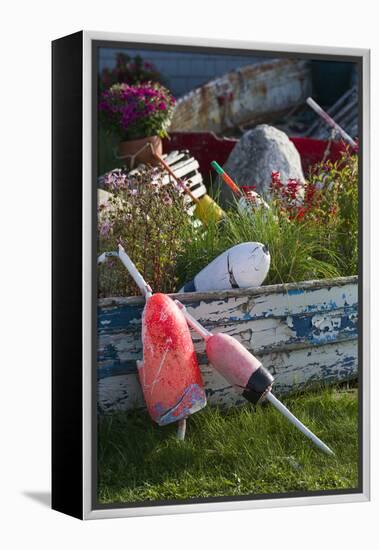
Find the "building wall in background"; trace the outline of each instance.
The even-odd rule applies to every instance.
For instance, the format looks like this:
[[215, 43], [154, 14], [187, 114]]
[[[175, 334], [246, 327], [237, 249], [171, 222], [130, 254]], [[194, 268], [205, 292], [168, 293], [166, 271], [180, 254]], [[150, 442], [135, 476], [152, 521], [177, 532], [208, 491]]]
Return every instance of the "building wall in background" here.
[[152, 62], [167, 80], [168, 87], [177, 98], [191, 90], [202, 85], [208, 81], [223, 74], [243, 66], [263, 61], [269, 58], [254, 56], [244, 56], [204, 54], [188, 52], [178, 52], [122, 49], [100, 48], [99, 69], [101, 71], [106, 67], [113, 68], [115, 64], [116, 54], [122, 52], [126, 53], [132, 57], [138, 54], [145, 60]]

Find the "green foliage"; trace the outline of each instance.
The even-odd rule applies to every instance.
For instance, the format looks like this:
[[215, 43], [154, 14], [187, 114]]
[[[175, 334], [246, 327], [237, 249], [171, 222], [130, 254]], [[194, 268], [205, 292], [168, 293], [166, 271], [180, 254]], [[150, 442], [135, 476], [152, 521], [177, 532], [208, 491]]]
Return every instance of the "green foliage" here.
[[99, 479], [98, 498], [101, 503], [130, 502], [222, 496], [255, 495], [261, 494], [355, 488], [358, 484], [358, 405], [357, 392], [325, 389], [321, 392], [284, 399], [285, 404], [312, 430], [334, 450], [336, 456], [330, 457], [321, 452], [272, 407], [268, 406], [254, 408], [249, 405], [225, 411], [209, 407], [191, 417], [188, 421], [187, 434], [184, 443], [175, 438], [176, 426], [157, 427], [144, 412], [120, 413], [99, 419], [98, 457]]
[[[233, 208], [227, 211], [227, 217], [220, 223], [210, 220], [207, 226], [192, 223], [184, 209], [182, 199], [173, 188], [167, 187], [158, 193], [151, 191], [152, 173], [148, 172], [139, 183], [141, 194], [125, 197], [132, 205], [128, 210], [129, 220], [124, 219], [126, 214], [125, 205], [116, 213], [120, 220], [110, 240], [100, 239], [100, 251], [112, 249], [121, 238], [130, 254], [156, 291], [174, 292], [193, 277], [216, 257], [230, 247], [243, 242], [256, 241], [267, 245], [271, 256], [271, 268], [264, 284], [273, 284], [354, 275], [358, 270], [358, 160], [355, 155], [343, 157], [338, 163], [318, 166], [310, 176], [305, 192], [306, 213], [300, 217], [294, 215], [293, 207], [287, 209], [274, 198], [270, 204], [270, 209], [259, 207], [252, 211]], [[111, 270], [106, 266], [100, 268], [100, 284], [101, 296], [118, 293], [124, 295], [131, 290], [135, 293], [136, 289], [125, 284], [126, 276], [121, 265]], [[174, 205], [168, 209], [164, 203], [167, 192]], [[118, 193], [111, 185], [108, 190]], [[314, 191], [311, 196], [309, 189]]]
[[358, 155], [351, 155], [346, 153], [336, 163], [327, 162], [322, 165], [316, 166], [309, 180], [310, 185], [314, 185], [318, 191], [313, 201], [315, 206], [311, 211], [313, 220], [327, 226], [329, 233], [329, 246], [342, 258], [341, 269], [344, 274], [349, 275], [358, 273], [358, 241], [359, 219], [359, 197], [358, 174], [359, 166]]
[[101, 125], [99, 125], [98, 132], [98, 153], [97, 164], [98, 170], [97, 175], [100, 176], [116, 168], [121, 168], [124, 164], [124, 160], [116, 158], [115, 153], [118, 147], [119, 139], [117, 135], [106, 131]]
[[271, 259], [271, 266], [265, 284], [272, 284], [321, 278], [338, 277], [341, 273], [337, 266], [340, 262], [334, 251], [328, 248], [328, 232], [326, 227], [308, 223], [297, 224], [279, 216], [274, 206], [269, 210], [260, 207], [252, 214], [248, 211], [243, 212], [229, 211], [227, 217], [222, 224], [211, 223], [206, 229], [200, 228], [190, 228], [191, 234], [186, 247], [178, 258], [178, 269], [179, 279], [181, 283], [191, 279], [196, 273], [227, 248], [246, 241], [256, 241], [266, 245], [270, 251]]
[[227, 218], [220, 224], [210, 222], [206, 228], [200, 227], [190, 228], [188, 244], [178, 259], [178, 275], [181, 284], [191, 279], [214, 258], [228, 248], [237, 244], [248, 241], [260, 242], [268, 247], [271, 257], [271, 267], [265, 284], [272, 284], [333, 277], [355, 275], [358, 271], [358, 156], [345, 154], [336, 164], [328, 163], [316, 166], [304, 188], [304, 202], [294, 200], [290, 193], [279, 201], [277, 195], [269, 202], [270, 210], [258, 206], [254, 211], [232, 209], [227, 212]]

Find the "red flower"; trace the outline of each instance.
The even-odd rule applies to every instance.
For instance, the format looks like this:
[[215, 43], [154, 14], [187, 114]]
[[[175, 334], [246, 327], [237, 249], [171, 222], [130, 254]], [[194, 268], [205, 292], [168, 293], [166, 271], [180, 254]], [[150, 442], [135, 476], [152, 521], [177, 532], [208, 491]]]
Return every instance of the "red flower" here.
[[251, 191], [255, 191], [256, 189], [256, 185], [251, 185], [253, 186], [241, 186], [242, 191], [246, 194]]

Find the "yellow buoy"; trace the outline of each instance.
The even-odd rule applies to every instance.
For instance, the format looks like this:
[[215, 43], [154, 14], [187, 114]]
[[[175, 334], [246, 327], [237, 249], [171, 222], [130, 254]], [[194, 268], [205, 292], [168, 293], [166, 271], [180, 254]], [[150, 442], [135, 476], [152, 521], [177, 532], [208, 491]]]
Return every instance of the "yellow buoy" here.
[[220, 221], [227, 216], [225, 213], [217, 203], [207, 194], [198, 199], [194, 213], [199, 220], [206, 225], [211, 221], [216, 222]]
[[196, 205], [195, 214], [205, 225], [211, 221], [219, 221], [227, 216], [225, 213], [209, 195], [205, 194], [200, 198], [195, 197], [193, 194], [183, 181], [175, 174], [171, 168], [159, 154], [154, 151], [151, 146], [153, 158], [154, 156], [159, 162], [174, 179], [183, 192], [189, 196]]

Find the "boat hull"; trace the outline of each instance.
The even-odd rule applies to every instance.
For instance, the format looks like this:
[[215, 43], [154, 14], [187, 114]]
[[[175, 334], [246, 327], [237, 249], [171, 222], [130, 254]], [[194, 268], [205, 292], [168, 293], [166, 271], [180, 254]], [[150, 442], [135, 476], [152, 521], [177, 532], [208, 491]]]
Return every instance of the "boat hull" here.
[[[186, 305], [190, 313], [212, 332], [223, 332], [235, 337], [262, 362], [275, 378], [274, 389], [277, 396], [305, 390], [320, 385], [344, 382], [358, 377], [358, 285], [357, 276], [327, 280], [321, 280], [218, 292], [190, 293], [173, 295]], [[145, 407], [137, 373], [136, 361], [142, 359], [141, 328], [141, 316], [145, 302], [139, 297], [107, 298], [99, 301], [98, 316], [98, 341], [97, 394], [99, 410], [104, 413]], [[208, 404], [227, 407], [245, 404], [245, 400], [231, 385], [208, 364], [204, 349], [204, 342], [194, 333], [193, 340], [204, 382]]]
[[190, 92], [178, 100], [174, 110], [169, 132], [183, 132], [187, 131], [196, 132], [210, 131], [219, 133], [248, 124], [254, 124], [264, 121], [273, 120], [290, 109], [304, 102], [311, 93], [311, 75], [309, 63], [303, 60], [285, 59], [279, 59], [242, 67], [226, 74]]

